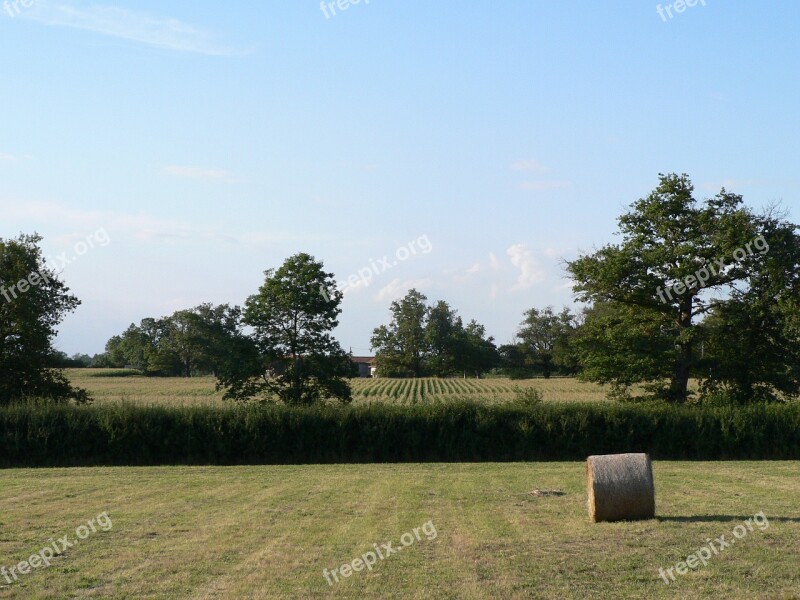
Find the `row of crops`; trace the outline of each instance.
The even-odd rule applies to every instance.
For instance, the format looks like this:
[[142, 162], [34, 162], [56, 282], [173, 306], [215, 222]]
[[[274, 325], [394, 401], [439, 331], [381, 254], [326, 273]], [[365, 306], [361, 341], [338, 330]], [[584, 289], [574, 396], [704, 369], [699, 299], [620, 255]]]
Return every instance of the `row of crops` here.
[[456, 399], [469, 399], [487, 401], [501, 401], [513, 399], [521, 387], [519, 383], [507, 380], [447, 379], [431, 378], [409, 379], [378, 379], [361, 379], [352, 381], [354, 400], [358, 402], [388, 402], [398, 404], [434, 403], [442, 401]]

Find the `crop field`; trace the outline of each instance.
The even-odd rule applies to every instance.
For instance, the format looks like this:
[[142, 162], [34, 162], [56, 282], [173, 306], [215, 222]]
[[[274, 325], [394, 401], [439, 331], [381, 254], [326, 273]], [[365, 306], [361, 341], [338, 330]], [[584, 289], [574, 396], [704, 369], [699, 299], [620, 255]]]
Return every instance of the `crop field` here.
[[[64, 537], [73, 544], [50, 562], [8, 581], [0, 574], [0, 598], [294, 599], [299, 598], [479, 599], [564, 598], [797, 598], [800, 591], [797, 557], [800, 552], [800, 462], [655, 462], [657, 518], [639, 523], [588, 523], [583, 463], [561, 463], [358, 465], [53, 469], [0, 471], [0, 566], [7, 570]], [[330, 572], [389, 542], [396, 550], [371, 566], [334, 578]], [[673, 567], [723, 535], [728, 546], [682, 575]], [[105, 512], [93, 531], [78, 528]], [[745, 527], [746, 520], [763, 511], [759, 526]], [[674, 581], [661, 579], [659, 569], [673, 568]], [[733, 535], [738, 525], [745, 529], [742, 536]]]
[[[558, 402], [585, 401], [604, 401], [606, 392], [603, 386], [582, 382], [569, 378], [522, 380], [496, 379], [442, 379], [432, 378], [410, 379], [351, 379], [355, 404], [378, 402], [398, 404], [431, 403], [465, 399], [489, 403], [513, 402], [524, 389], [534, 388], [541, 391], [544, 401]], [[222, 393], [215, 390], [214, 377], [178, 378], [147, 378], [125, 370], [76, 369], [67, 371], [72, 382], [89, 390], [98, 402], [125, 402], [172, 405], [214, 404], [222, 402]]]
[[538, 389], [546, 401], [587, 401], [604, 400], [606, 391], [600, 386], [581, 382], [571, 378], [523, 380], [495, 379], [442, 379], [432, 378], [410, 379], [354, 379], [352, 383], [355, 402], [388, 402], [398, 404], [408, 404], [445, 401], [455, 399], [465, 399], [491, 403], [507, 402], [515, 399], [526, 389]]

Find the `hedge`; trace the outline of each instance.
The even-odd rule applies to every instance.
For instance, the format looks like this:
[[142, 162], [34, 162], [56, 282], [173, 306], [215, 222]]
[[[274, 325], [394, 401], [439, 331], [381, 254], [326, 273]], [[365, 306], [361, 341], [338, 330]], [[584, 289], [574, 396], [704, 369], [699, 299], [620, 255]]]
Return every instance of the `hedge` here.
[[409, 462], [453, 462], [582, 460], [592, 453], [647, 452], [655, 459], [683, 460], [779, 460], [800, 459], [800, 405], [757, 405], [737, 408], [597, 403], [488, 406], [472, 403], [401, 406], [384, 405], [304, 408], [280, 406], [165, 407], [110, 405], [80, 407], [55, 405], [20, 405], [0, 408], [0, 467], [92, 466], [107, 465], [205, 465]]

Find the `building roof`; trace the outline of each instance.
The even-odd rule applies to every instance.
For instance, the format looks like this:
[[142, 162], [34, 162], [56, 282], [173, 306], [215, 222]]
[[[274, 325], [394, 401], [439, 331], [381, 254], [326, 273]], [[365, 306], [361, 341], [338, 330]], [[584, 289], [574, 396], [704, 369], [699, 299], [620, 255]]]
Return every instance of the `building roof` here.
[[352, 358], [351, 356], [351, 361], [355, 363], [362, 363], [371, 364], [375, 361], [375, 357], [374, 356], [362, 357], [353, 356]]

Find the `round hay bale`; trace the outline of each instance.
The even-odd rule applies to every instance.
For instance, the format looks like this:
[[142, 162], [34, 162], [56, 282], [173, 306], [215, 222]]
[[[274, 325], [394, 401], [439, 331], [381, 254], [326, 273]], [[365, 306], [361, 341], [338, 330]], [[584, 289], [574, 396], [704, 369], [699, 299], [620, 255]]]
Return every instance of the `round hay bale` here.
[[592, 522], [650, 519], [655, 518], [655, 496], [651, 462], [647, 454], [630, 453], [625, 454], [589, 456], [587, 462], [588, 511]]

